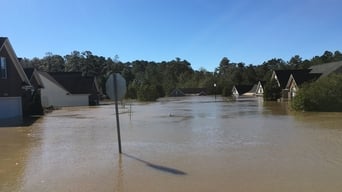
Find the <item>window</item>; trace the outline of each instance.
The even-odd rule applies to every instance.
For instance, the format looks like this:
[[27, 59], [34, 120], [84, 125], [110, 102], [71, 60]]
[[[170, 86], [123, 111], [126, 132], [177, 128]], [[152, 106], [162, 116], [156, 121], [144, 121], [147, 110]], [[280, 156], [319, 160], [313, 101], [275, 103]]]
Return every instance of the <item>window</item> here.
[[1, 76], [2, 79], [7, 79], [7, 71], [6, 58], [4, 57], [0, 57], [0, 62]]

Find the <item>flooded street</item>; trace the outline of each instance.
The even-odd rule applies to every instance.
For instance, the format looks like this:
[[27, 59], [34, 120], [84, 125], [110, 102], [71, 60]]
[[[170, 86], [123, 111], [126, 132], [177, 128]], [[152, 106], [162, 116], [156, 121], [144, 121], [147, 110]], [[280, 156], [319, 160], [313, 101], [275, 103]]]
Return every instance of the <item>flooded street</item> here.
[[120, 107], [120, 118], [123, 154], [120, 156], [118, 152], [114, 105], [105, 105], [94, 107], [86, 107], [64, 108], [45, 115], [29, 127], [0, 127], [0, 191], [56, 192], [73, 191], [91, 192], [96, 191], [107, 192], [137, 191], [141, 192], [162, 191], [180, 192], [184, 191], [230, 191], [239, 192], [252, 191], [273, 192], [290, 191], [311, 192], [316, 191], [335, 192], [342, 190], [342, 113], [300, 113], [288, 112], [283, 103], [264, 103], [256, 99], [243, 99], [233, 102], [222, 101], [219, 96], [216, 103], [213, 97], [185, 97], [181, 98], [167, 98], [155, 103], [132, 103], [132, 114], [129, 113], [130, 106]]

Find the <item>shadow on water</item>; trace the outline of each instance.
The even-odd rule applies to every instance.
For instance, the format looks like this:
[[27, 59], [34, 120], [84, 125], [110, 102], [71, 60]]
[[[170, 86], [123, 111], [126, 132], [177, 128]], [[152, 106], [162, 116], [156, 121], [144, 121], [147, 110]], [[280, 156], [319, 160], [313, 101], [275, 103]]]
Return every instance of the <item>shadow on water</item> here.
[[124, 153], [122, 153], [123, 155], [127, 157], [138, 161], [145, 164], [149, 167], [157, 170], [160, 171], [167, 173], [168, 173], [176, 175], [187, 175], [187, 173], [180, 170], [177, 170], [177, 169], [164, 166], [151, 163], [151, 162], [146, 161], [134, 156]]

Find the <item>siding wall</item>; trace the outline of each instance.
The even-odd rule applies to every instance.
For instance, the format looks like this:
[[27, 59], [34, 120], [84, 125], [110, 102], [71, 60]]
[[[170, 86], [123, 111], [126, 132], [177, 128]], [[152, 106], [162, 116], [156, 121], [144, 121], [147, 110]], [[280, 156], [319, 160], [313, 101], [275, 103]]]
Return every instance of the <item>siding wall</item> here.
[[44, 85], [44, 87], [41, 91], [42, 106], [45, 107], [53, 106], [57, 107], [72, 106], [88, 106], [89, 102], [89, 94], [75, 94], [77, 95], [70, 94], [64, 89], [48, 79], [42, 75], [40, 75], [40, 77]]

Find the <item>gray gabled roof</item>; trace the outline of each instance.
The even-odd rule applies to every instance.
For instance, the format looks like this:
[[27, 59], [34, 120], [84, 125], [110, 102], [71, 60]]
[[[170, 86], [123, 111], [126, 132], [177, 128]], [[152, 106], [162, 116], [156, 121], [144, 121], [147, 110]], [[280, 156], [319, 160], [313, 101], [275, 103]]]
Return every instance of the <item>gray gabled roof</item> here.
[[78, 72], [49, 72], [49, 75], [53, 77], [57, 82], [72, 94], [90, 94], [99, 92], [94, 76], [82, 76], [82, 73]]
[[41, 72], [40, 70], [39, 74], [43, 76], [56, 85], [68, 92], [72, 94], [95, 94], [99, 92], [97, 84], [95, 80], [95, 77], [91, 76], [82, 76], [82, 73], [78, 72]]
[[339, 61], [335, 62], [327, 63], [319, 65], [315, 65], [309, 68], [310, 69], [311, 69], [310, 73], [319, 73], [323, 74], [320, 76], [323, 77], [331, 74], [332, 73], [337, 72], [342, 73], [342, 61]]
[[[56, 85], [67, 92], [69, 91], [67, 90], [59, 83], [47, 72], [39, 71], [37, 71], [38, 74], [44, 77], [55, 84]], [[42, 83], [43, 85], [43, 87], [45, 87], [44, 83]]]
[[287, 83], [286, 87], [288, 90], [293, 80], [296, 84], [296, 86], [299, 86], [306, 82], [312, 82], [318, 79], [321, 75], [320, 73], [301, 73], [303, 74], [293, 73], [295, 74], [291, 74]]

